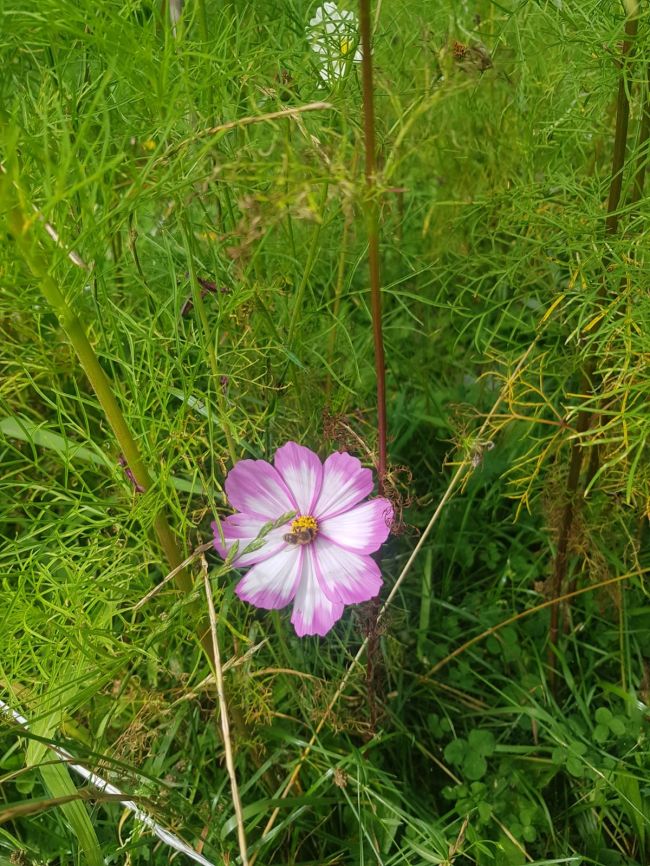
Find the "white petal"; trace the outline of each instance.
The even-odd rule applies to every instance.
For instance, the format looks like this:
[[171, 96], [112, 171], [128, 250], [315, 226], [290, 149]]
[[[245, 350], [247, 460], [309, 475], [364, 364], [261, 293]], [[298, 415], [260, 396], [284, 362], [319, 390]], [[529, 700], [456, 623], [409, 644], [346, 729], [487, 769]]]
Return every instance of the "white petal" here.
[[320, 492], [323, 472], [322, 464], [318, 456], [308, 448], [293, 442], [288, 442], [276, 451], [274, 459], [274, 465], [296, 502], [301, 514], [311, 514]]
[[323, 464], [323, 479], [319, 497], [314, 507], [314, 516], [318, 519], [324, 519], [348, 510], [359, 503], [372, 492], [373, 484], [372, 470], [363, 467], [358, 458], [343, 452], [337, 452], [330, 455]]
[[344, 608], [343, 604], [331, 601], [323, 592], [316, 576], [313, 551], [314, 545], [310, 545], [306, 548], [301, 579], [295, 598], [291, 620], [299, 637], [317, 634], [323, 637], [342, 615]]
[[230, 504], [239, 511], [271, 520], [275, 520], [283, 514], [296, 509], [297, 505], [277, 470], [264, 460], [243, 459], [239, 461], [229, 472], [225, 482], [225, 489]]
[[347, 604], [361, 603], [377, 596], [383, 583], [379, 567], [370, 556], [362, 555], [343, 549], [321, 537], [314, 542], [316, 574], [321, 588], [331, 601]]
[[383, 498], [376, 498], [357, 506], [334, 517], [319, 521], [319, 534], [346, 549], [363, 554], [368, 554], [376, 551], [386, 539], [389, 533], [393, 514], [393, 509], [389, 501]]
[[304, 555], [304, 548], [293, 545], [285, 545], [283, 549], [271, 557], [252, 566], [236, 587], [235, 592], [243, 600], [263, 609], [278, 609], [286, 606], [294, 597], [301, 578]]
[[313, 18], [309, 22], [311, 26], [316, 26], [323, 21], [323, 7], [318, 7]]

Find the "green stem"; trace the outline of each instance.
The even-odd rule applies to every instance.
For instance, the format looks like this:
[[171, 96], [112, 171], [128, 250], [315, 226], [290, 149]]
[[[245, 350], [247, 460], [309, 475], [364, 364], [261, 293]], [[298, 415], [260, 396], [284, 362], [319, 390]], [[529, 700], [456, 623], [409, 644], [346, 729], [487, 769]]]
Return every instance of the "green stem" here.
[[[32, 272], [39, 280], [42, 293], [56, 314], [74, 349], [114, 433], [127, 464], [139, 486], [146, 492], [155, 484], [143, 461], [137, 444], [127, 425], [122, 412], [113, 393], [109, 379], [100, 364], [80, 321], [69, 306], [60, 290], [48, 272], [45, 263], [29, 241], [22, 214], [14, 210], [12, 221], [12, 230], [19, 248]], [[183, 557], [166, 518], [162, 513], [158, 513], [153, 522], [154, 529], [171, 569], [175, 568], [183, 561]], [[176, 583], [183, 592], [188, 593], [192, 588], [192, 581], [188, 572], [182, 569], [176, 577]]]

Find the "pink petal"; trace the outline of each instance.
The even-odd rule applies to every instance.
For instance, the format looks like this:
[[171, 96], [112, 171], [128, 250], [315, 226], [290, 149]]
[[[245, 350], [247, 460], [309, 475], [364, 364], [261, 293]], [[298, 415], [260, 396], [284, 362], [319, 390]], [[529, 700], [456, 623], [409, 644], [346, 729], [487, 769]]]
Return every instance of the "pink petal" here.
[[376, 551], [386, 539], [389, 533], [393, 514], [392, 504], [386, 498], [375, 498], [336, 516], [319, 521], [319, 537], [324, 537], [335, 543], [341, 547], [362, 554], [368, 554]]
[[331, 601], [349, 604], [364, 602], [378, 595], [382, 584], [380, 569], [375, 561], [370, 557], [342, 549], [337, 545], [319, 537], [315, 543], [315, 555], [316, 573], [321, 589]]
[[318, 520], [338, 514], [351, 508], [371, 493], [373, 488], [373, 478], [371, 469], [363, 468], [358, 458], [346, 453], [333, 453], [323, 463], [323, 481], [319, 497], [314, 509], [314, 515]]
[[291, 620], [299, 637], [317, 634], [323, 637], [343, 614], [344, 604], [330, 601], [323, 592], [316, 576], [313, 549], [315, 545], [310, 545], [305, 552], [301, 581], [295, 597]]
[[269, 520], [276, 519], [285, 513], [297, 510], [297, 505], [276, 469], [266, 461], [245, 459], [238, 462], [230, 471], [225, 482], [225, 489], [230, 504], [239, 511]]
[[289, 604], [296, 594], [303, 566], [303, 548], [295, 546], [285, 545], [278, 553], [254, 565], [245, 575], [234, 590], [239, 598], [261, 608], [268, 609], [279, 609]]
[[211, 523], [214, 535], [214, 546], [218, 553], [225, 559], [235, 540], [238, 541], [238, 554], [232, 564], [239, 567], [249, 566], [266, 559], [273, 555], [286, 545], [282, 537], [288, 530], [288, 525], [269, 531], [262, 540], [263, 545], [248, 553], [242, 553], [250, 543], [256, 540], [263, 525], [267, 522], [262, 518], [245, 514], [238, 513], [229, 516], [220, 522], [224, 536], [225, 547], [221, 542], [216, 522]]
[[323, 467], [317, 455], [308, 448], [293, 442], [288, 442], [277, 450], [274, 459], [274, 464], [297, 504], [299, 512], [304, 515], [309, 515], [317, 499], [321, 488]]

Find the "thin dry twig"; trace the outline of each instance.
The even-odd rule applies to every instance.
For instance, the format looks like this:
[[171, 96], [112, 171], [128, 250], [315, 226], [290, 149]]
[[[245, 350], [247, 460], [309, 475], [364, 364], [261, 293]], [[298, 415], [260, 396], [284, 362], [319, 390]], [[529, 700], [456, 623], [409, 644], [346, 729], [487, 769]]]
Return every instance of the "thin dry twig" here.
[[[413, 564], [440, 515], [465, 474], [470, 473], [476, 468], [469, 455], [460, 462], [445, 492], [414, 549], [403, 568], [386, 600], [378, 614], [377, 623], [381, 621]], [[286, 798], [296, 781], [304, 764], [307, 759], [334, 707], [343, 693], [355, 668], [359, 664], [368, 644], [368, 637], [365, 638], [353, 659], [325, 710], [312, 736], [300, 756], [285, 787], [280, 795], [280, 799]], [[501, 404], [508, 394], [537, 343], [535, 339], [523, 354], [512, 373], [505, 382], [494, 404], [477, 433], [477, 441], [481, 440], [490, 427], [493, 418]], [[280, 812], [280, 807], [276, 807], [268, 820], [261, 837], [261, 843], [272, 829]], [[251, 857], [249, 866], [254, 866], [259, 850]]]
[[183, 570], [205, 552], [213, 547], [213, 542], [207, 542], [198, 546], [188, 557], [169, 573], [166, 576], [161, 582], [154, 587], [138, 602], [133, 606], [132, 610], [137, 611], [140, 609], [166, 586], [179, 572]]
[[306, 112], [329, 109], [333, 108], [332, 104], [324, 101], [318, 101], [312, 103], [280, 110], [260, 115], [254, 115], [231, 121], [199, 131], [193, 135], [169, 147], [159, 159], [165, 159], [182, 148], [198, 140], [209, 137], [238, 128], [258, 123], [281, 119], [292, 118]]
[[650, 569], [637, 569], [631, 572], [601, 581], [566, 593], [519, 612], [491, 627], [465, 642], [458, 648], [435, 664], [427, 673], [425, 679], [431, 676], [468, 649], [493, 634], [513, 623], [547, 608], [557, 605], [586, 593], [595, 591], [647, 573]]
[[237, 825], [238, 839], [242, 866], [249, 866], [247, 851], [247, 844], [241, 803], [235, 770], [230, 732], [227, 703], [225, 696], [223, 677], [217, 634], [217, 628], [215, 608], [208, 575], [208, 563], [203, 555], [201, 561], [201, 567], [204, 583], [208, 609], [211, 635], [212, 639], [214, 664], [220, 713], [220, 718], [227, 771], [229, 776], [233, 803]]
[[[178, 836], [170, 832], [160, 824], [147, 812], [141, 809], [131, 797], [105, 779], [78, 762], [68, 751], [61, 746], [48, 742], [47, 746], [58, 758], [84, 779], [106, 798], [113, 798], [118, 800], [124, 808], [133, 815], [153, 832], [155, 836], [165, 844], [177, 851], [184, 854], [202, 866], [214, 866], [214, 864], [192, 848]], [[19, 727], [28, 730], [30, 726], [28, 720], [4, 701], [0, 699], [0, 720], [4, 714], [10, 717]]]

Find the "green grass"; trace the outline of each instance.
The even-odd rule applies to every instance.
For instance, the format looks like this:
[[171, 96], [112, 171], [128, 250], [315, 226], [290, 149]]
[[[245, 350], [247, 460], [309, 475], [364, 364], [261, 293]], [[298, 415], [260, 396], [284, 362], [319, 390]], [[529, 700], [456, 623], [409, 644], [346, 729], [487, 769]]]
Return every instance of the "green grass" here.
[[[384, 619], [377, 656], [379, 720], [374, 732], [364, 668], [355, 666], [285, 800], [278, 800], [365, 636], [367, 612], [351, 607], [326, 639], [295, 637], [287, 613], [256, 612], [234, 596], [235, 575], [208, 552], [223, 661], [236, 659], [225, 680], [249, 852], [262, 864], [478, 864], [646, 864], [650, 855], [650, 609], [647, 586], [650, 486], [648, 197], [634, 198], [634, 176], [648, 158], [641, 131], [648, 98], [648, 9], [642, 5], [636, 49], [626, 72], [632, 102], [619, 231], [604, 237], [625, 12], [618, 2], [385, 0], [373, 12], [390, 475], [403, 502], [405, 527], [384, 548], [385, 598], [462, 460], [476, 464], [434, 525]], [[0, 40], [1, 176], [0, 319], [0, 697], [31, 720], [30, 733], [0, 719], [0, 863], [169, 863], [170, 852], [114, 803], [97, 798], [49, 803], [85, 785], [45, 747], [54, 741], [103, 774], [214, 863], [238, 861], [237, 831], [220, 733], [216, 689], [195, 632], [206, 605], [198, 562], [190, 566], [195, 592], [184, 596], [171, 582], [141, 608], [136, 605], [170, 571], [152, 529], [164, 511], [184, 556], [211, 537], [210, 520], [228, 512], [222, 484], [234, 457], [268, 457], [289, 438], [325, 454], [344, 444], [371, 466], [377, 450], [375, 380], [367, 266], [360, 69], [324, 88], [304, 30], [318, 3], [189, 0], [175, 36], [158, 3], [141, 0], [3, 0]], [[519, 619], [446, 661], [462, 643], [549, 599], [567, 481], [570, 444], [583, 412], [594, 414], [583, 440], [586, 467], [597, 446], [599, 461], [592, 479], [585, 472], [570, 541], [567, 591], [630, 575], [573, 599], [549, 667], [549, 607]], [[121, 449], [61, 323], [31, 269], [38, 258], [81, 322], [154, 481], [138, 495], [119, 463]], [[452, 45], [483, 41], [494, 62], [484, 73], [458, 68]], [[315, 103], [327, 105], [276, 120], [262, 116]], [[591, 365], [594, 390], [585, 394], [580, 372]], [[504, 399], [478, 440], [477, 431], [501, 394]], [[58, 246], [45, 232], [45, 219], [60, 233]], [[530, 348], [512, 387], [503, 385]], [[262, 832], [277, 805], [281, 809], [270, 833]], [[79, 268], [66, 254], [72, 248], [88, 266]], [[201, 297], [202, 279], [219, 288]], [[19, 235], [17, 213], [30, 227]]]

